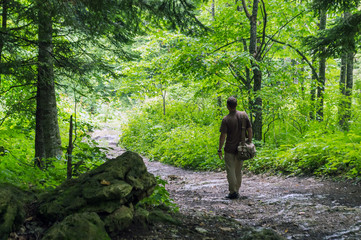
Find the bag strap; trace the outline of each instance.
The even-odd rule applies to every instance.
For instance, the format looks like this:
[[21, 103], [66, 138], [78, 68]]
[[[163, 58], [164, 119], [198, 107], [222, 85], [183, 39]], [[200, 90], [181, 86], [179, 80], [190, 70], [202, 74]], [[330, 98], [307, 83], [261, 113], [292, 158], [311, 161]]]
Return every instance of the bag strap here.
[[239, 124], [241, 124], [241, 141], [243, 145], [245, 142], [246, 135], [245, 137], [246, 131], [245, 132], [246, 128], [246, 122], [243, 112], [241, 112], [241, 119], [237, 119], [239, 120]]

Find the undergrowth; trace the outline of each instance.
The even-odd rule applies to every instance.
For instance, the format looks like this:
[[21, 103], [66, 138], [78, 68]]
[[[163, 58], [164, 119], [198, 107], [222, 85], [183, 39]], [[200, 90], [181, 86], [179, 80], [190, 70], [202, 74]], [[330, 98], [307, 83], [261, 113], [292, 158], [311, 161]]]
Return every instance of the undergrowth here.
[[[213, 170], [224, 169], [224, 162], [218, 158], [216, 151], [218, 147], [220, 118], [207, 108], [201, 109], [194, 104], [178, 102], [172, 102], [167, 105], [167, 113], [163, 116], [161, 104], [155, 102], [150, 102], [139, 109], [128, 119], [128, 124], [123, 127], [123, 133], [121, 137], [121, 144], [128, 149], [143, 153], [151, 159], [174, 165], [180, 167], [198, 170]], [[268, 172], [290, 175], [309, 175], [358, 180], [361, 174], [361, 131], [353, 130], [346, 132], [342, 132], [335, 127], [331, 128], [323, 123], [313, 122], [303, 127], [303, 133], [295, 132], [289, 129], [269, 129], [278, 133], [273, 136], [274, 140], [264, 144], [257, 142], [257, 158], [245, 162], [245, 166], [250, 171], [258, 174]]]

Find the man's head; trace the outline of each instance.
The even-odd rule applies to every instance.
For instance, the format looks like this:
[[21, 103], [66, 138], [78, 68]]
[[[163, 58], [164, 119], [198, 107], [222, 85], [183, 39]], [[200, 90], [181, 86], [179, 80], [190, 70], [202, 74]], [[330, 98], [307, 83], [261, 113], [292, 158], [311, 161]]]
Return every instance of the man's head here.
[[233, 97], [229, 97], [227, 100], [227, 105], [229, 108], [230, 109], [235, 109], [237, 105], [237, 99]]

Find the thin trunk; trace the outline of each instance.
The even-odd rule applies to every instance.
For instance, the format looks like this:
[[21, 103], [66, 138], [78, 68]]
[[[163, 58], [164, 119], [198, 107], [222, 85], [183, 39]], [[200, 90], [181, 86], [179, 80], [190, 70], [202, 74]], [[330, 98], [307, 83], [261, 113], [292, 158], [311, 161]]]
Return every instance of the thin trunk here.
[[[323, 121], [324, 117], [324, 93], [325, 89], [326, 73], [326, 58], [324, 57], [320, 57], [319, 64], [319, 80], [317, 88], [317, 98], [318, 102], [317, 111], [317, 120], [319, 121]], [[320, 28], [318, 29], [322, 30], [326, 29], [326, 24], [327, 16], [325, 11], [322, 11], [320, 15]]]
[[37, 103], [36, 116], [36, 125], [35, 148], [35, 157], [39, 160], [41, 167], [46, 167], [50, 162], [44, 163], [42, 159], [45, 158], [51, 158], [61, 156], [61, 142], [58, 123], [56, 99], [54, 79], [53, 62], [52, 55], [53, 51], [52, 38], [52, 17], [50, 11], [46, 6], [50, 6], [44, 2], [39, 0], [39, 6], [38, 21], [39, 19], [38, 34], [39, 47], [38, 58], [38, 70], [37, 93], [36, 99]]
[[[257, 62], [252, 62], [253, 78], [254, 84], [253, 89], [256, 96], [253, 106], [255, 117], [253, 126], [254, 138], [257, 140], [262, 140], [262, 98], [259, 96], [257, 96], [262, 87], [261, 82], [262, 84], [262, 73]], [[252, 14], [250, 18], [250, 40], [249, 51], [252, 56], [256, 57], [257, 53], [257, 20], [258, 8], [259, 0], [254, 0], [253, 3]]]
[[163, 90], [162, 92], [163, 106], [163, 115], [166, 115], [166, 90]]
[[[223, 115], [222, 110], [222, 98], [219, 94], [217, 97], [217, 106], [219, 110], [219, 115], [221, 116]], [[212, 0], [211, 13], [212, 17], [212, 21], [215, 21], [215, 0]], [[218, 80], [217, 85], [217, 89], [221, 88], [220, 87], [220, 83]]]
[[[311, 85], [310, 94], [310, 111], [309, 116], [310, 114], [310, 119], [313, 120], [315, 119], [315, 115], [316, 95], [316, 87], [317, 89], [316, 83], [317, 77], [315, 72], [313, 70], [312, 73]], [[312, 65], [314, 65], [315, 60], [313, 58]]]
[[[7, 0], [3, 0], [2, 3], [2, 24], [1, 26], [2, 32], [5, 33], [6, 33], [7, 29], [7, 22], [8, 8], [8, 4]], [[3, 35], [3, 37], [0, 38], [0, 65], [2, 61], [2, 54], [5, 41], [4, 39], [4, 34]], [[0, 70], [0, 87], [2, 83], [2, 73]]]
[[[248, 67], [245, 67], [246, 79], [246, 86], [248, 97], [248, 109], [249, 109], [251, 114], [249, 114], [249, 116], [252, 123], [253, 121], [253, 113], [252, 115], [253, 109], [253, 102], [251, 93], [252, 93], [251, 79], [250, 75], [250, 71]], [[245, 39], [243, 39], [243, 43], [244, 49], [243, 49], [246, 53], [247, 51], [247, 44]]]
[[346, 122], [345, 115], [345, 103], [346, 87], [346, 83], [347, 63], [347, 54], [343, 54], [341, 57], [340, 79], [339, 84], [340, 91], [341, 95], [341, 98], [339, 104], [338, 112], [339, 124], [342, 129], [345, 129], [345, 120]]
[[[341, 68], [340, 85], [341, 94], [343, 95], [342, 99], [340, 104], [339, 113], [341, 112], [340, 117], [340, 124], [341, 128], [345, 131], [349, 131], [350, 127], [351, 114], [352, 100], [353, 78], [353, 69], [354, 53], [352, 52], [348, 52], [344, 54]], [[344, 18], [347, 18], [351, 16], [351, 13], [347, 12], [344, 13]]]
[[69, 144], [67, 148], [67, 179], [71, 179], [72, 177], [72, 153], [74, 148], [73, 143], [73, 137], [72, 139], [73, 131], [73, 121], [72, 114], [70, 118], [69, 136]]
[[344, 121], [345, 119], [344, 129], [345, 131], [349, 131], [350, 127], [351, 114], [352, 100], [353, 77], [353, 66], [354, 54], [352, 53], [348, 53], [347, 56], [347, 72], [346, 79], [345, 98], [346, 99], [345, 106], [345, 112]]

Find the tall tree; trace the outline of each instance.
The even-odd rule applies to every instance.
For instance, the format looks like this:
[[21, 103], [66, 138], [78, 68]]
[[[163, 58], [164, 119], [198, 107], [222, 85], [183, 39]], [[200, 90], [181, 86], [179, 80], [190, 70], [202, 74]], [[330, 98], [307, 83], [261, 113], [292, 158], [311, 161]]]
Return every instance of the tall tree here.
[[[317, 89], [317, 119], [318, 121], [322, 121], [324, 117], [324, 93], [325, 89], [326, 73], [326, 57], [322, 55], [319, 59], [319, 71]], [[320, 32], [326, 29], [327, 15], [325, 10], [321, 10], [320, 17], [319, 28]]]
[[[259, 47], [257, 49], [258, 38], [258, 34], [257, 30], [258, 22], [259, 0], [253, 0], [251, 15], [248, 11], [246, 1], [242, 0], [242, 4], [246, 15], [250, 22], [250, 30], [249, 51], [250, 55], [254, 57], [254, 60], [251, 61], [251, 64], [253, 72], [253, 89], [255, 96], [255, 100], [252, 105], [252, 111], [254, 112], [255, 118], [253, 126], [254, 136], [255, 140], [262, 140], [262, 98], [258, 95], [262, 87], [262, 73], [258, 61], [260, 61], [262, 57], [261, 51], [264, 46], [265, 33], [263, 30], [263, 35], [259, 43]], [[266, 10], [263, 4], [264, 17], [263, 22], [263, 26], [265, 30], [267, 25], [266, 16]], [[251, 82], [248, 79], [247, 82]]]
[[[105, 52], [110, 52], [122, 59], [130, 56], [122, 48], [124, 43], [128, 42], [138, 34], [144, 33], [151, 25], [155, 25], [166, 28], [178, 28], [190, 34], [195, 34], [203, 29], [202, 25], [196, 18], [194, 12], [196, 2], [191, 2], [181, 0], [163, 1], [164, 0], [154, 1], [150, 4], [143, 1], [114, 1], [110, 0], [98, 1], [81, 0], [67, 1], [14, 1], [19, 8], [12, 12], [15, 26], [17, 21], [21, 23], [21, 27], [14, 27], [11, 34], [4, 30], [8, 0], [2, 2], [2, 21], [0, 47], [11, 43], [16, 53], [23, 52], [32, 59], [31, 65], [19, 57], [13, 62], [5, 62], [6, 72], [6, 77], [10, 78], [10, 74], [15, 80], [9, 89], [35, 83], [36, 89], [36, 125], [35, 156], [39, 159], [57, 157], [61, 152], [61, 144], [58, 123], [56, 100], [56, 83], [59, 79], [59, 72], [71, 75], [73, 80], [86, 73], [99, 69], [109, 72], [112, 70], [102, 56], [96, 56], [87, 47], [96, 45]], [[29, 79], [30, 83], [20, 84], [22, 80], [17, 74], [22, 66], [30, 66], [30, 72], [36, 70], [36, 74], [30, 74], [24, 79]], [[17, 36], [20, 28], [27, 35]], [[10, 49], [6, 49], [8, 56], [15, 56]], [[5, 73], [3, 66], [0, 73]], [[21, 46], [19, 42], [27, 42]], [[33, 60], [37, 54], [37, 61]]]
[[40, 160], [37, 163], [42, 166], [44, 165], [41, 159], [47, 158], [45, 159], [61, 156], [62, 152], [60, 134], [59, 130], [56, 99], [54, 78], [53, 49], [53, 9], [48, 2], [49, 1], [37, 0], [38, 9], [38, 67], [38, 75], [36, 101], [36, 123], [35, 146], [35, 157]]
[[[8, 7], [8, 0], [4, 0], [2, 1], [2, 5], [1, 26], [1, 31], [2, 33], [0, 37], [0, 65], [2, 61], [2, 54], [5, 41], [4, 37], [4, 33], [5, 35], [7, 30], [7, 25]], [[0, 87], [1, 85], [1, 81], [2, 73], [0, 70]]]
[[357, 49], [355, 38], [360, 35], [361, 17], [361, 12], [357, 8], [361, 2], [359, 1], [352, 1], [344, 0], [340, 1], [336, 0], [329, 1], [321, 0], [314, 0], [313, 2], [314, 6], [322, 11], [325, 11], [330, 9], [336, 11], [345, 11], [344, 17], [335, 22], [334, 26], [331, 28], [323, 31], [313, 37], [308, 38], [307, 43], [320, 57], [328, 57], [333, 56], [341, 58], [340, 79], [340, 88], [342, 96], [338, 111], [339, 117], [338, 115], [340, 127], [344, 130], [349, 130], [349, 123], [351, 116], [352, 97], [353, 79], [353, 65], [354, 55]]

